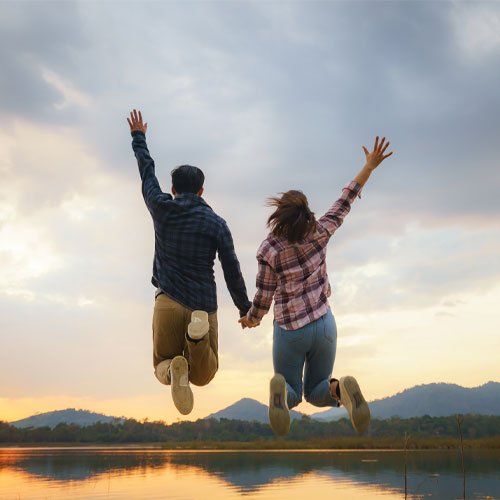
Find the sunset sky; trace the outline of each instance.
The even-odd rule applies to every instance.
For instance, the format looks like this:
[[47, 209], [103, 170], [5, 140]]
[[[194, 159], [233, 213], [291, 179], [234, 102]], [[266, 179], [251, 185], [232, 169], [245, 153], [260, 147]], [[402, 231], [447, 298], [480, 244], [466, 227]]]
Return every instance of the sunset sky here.
[[[141, 108], [148, 123], [148, 142], [163, 190], [170, 190], [170, 169], [182, 163], [196, 164], [206, 172], [205, 199], [229, 223], [251, 297], [255, 291], [256, 249], [266, 234], [266, 197], [294, 187], [305, 191], [317, 216], [327, 209], [363, 165], [362, 145], [371, 145], [376, 134], [387, 135], [395, 152], [372, 177], [329, 246], [328, 263], [333, 291], [331, 302], [339, 332], [335, 375], [357, 375], [368, 399], [380, 398], [417, 384], [443, 381], [473, 386], [500, 379], [500, 64], [500, 3], [490, 2], [185, 2], [181, 3], [59, 2], [2, 2], [0, 14], [0, 373], [0, 419], [13, 420], [38, 412], [74, 407], [116, 415], [172, 421], [179, 419], [166, 389], [153, 376], [151, 345], [153, 226], [141, 195], [138, 171], [125, 118], [132, 107]], [[195, 389], [195, 408], [190, 418], [202, 417], [247, 396], [266, 402], [271, 363], [272, 313], [258, 329], [241, 331], [218, 264], [220, 371], [208, 387]], [[304, 403], [296, 409], [309, 413], [318, 409]]]

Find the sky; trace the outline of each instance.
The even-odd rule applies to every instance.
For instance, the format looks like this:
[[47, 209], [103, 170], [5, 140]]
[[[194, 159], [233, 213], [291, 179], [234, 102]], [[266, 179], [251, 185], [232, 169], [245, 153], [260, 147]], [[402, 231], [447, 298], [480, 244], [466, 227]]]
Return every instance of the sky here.
[[[143, 201], [126, 118], [131, 108], [141, 109], [148, 124], [148, 143], [163, 190], [170, 190], [169, 172], [176, 165], [188, 163], [201, 167], [206, 174], [205, 199], [230, 226], [250, 296], [255, 292], [256, 250], [266, 235], [267, 197], [289, 189], [303, 189], [318, 217], [329, 207], [363, 164], [362, 145], [371, 146], [376, 134], [388, 136], [395, 154], [377, 169], [328, 247], [328, 266], [333, 293], [330, 301], [339, 332], [334, 376], [356, 375], [368, 400], [390, 395], [419, 383], [446, 382], [472, 387], [500, 378], [498, 359], [500, 351], [500, 175], [498, 146], [500, 135], [500, 2], [349, 2], [113, 2], [1, 2], [0, 28], [0, 419], [13, 420], [39, 412], [72, 407], [141, 419], [179, 421], [167, 388], [153, 376], [151, 326], [154, 290], [150, 282], [154, 244], [152, 222]], [[201, 418], [246, 396], [266, 403], [271, 368], [272, 312], [257, 329], [241, 331], [217, 262], [220, 370], [208, 387], [194, 388], [195, 408], [189, 418]], [[304, 402], [297, 409], [308, 414], [319, 410]]]

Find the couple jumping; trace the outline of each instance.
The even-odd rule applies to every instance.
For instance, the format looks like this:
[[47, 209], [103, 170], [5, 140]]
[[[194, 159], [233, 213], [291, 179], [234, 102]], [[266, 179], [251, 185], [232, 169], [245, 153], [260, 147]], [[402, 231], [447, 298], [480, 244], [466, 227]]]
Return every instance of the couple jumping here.
[[273, 363], [275, 374], [270, 381], [269, 421], [276, 434], [284, 436], [290, 429], [289, 410], [301, 402], [303, 393], [307, 401], [317, 407], [344, 405], [356, 431], [363, 432], [371, 422], [369, 409], [355, 378], [348, 376], [337, 379], [331, 377], [336, 353], [337, 329], [328, 301], [330, 289], [326, 266], [326, 247], [330, 238], [342, 223], [356, 197], [376, 167], [393, 152], [385, 153], [390, 143], [376, 137], [372, 152], [363, 146], [366, 162], [356, 177], [343, 190], [341, 196], [318, 221], [309, 207], [307, 197], [300, 191], [288, 191], [269, 201], [274, 210], [268, 220], [270, 232], [258, 249], [257, 291], [253, 303], [249, 301], [230, 231], [225, 221], [213, 211], [203, 198], [204, 173], [198, 168], [186, 164], [172, 170], [172, 195], [161, 191], [155, 172], [155, 166], [147, 147], [145, 135], [147, 128], [140, 111], [133, 110], [127, 119], [133, 139], [132, 146], [138, 163], [144, 200], [153, 219], [155, 234], [155, 250], [152, 282], [156, 289], [153, 319], [153, 363], [157, 379], [163, 384], [171, 386], [172, 400], [181, 414], [189, 414], [193, 407], [193, 396], [189, 383], [202, 387], [211, 381], [218, 369], [218, 336], [216, 287], [213, 268], [217, 253], [221, 263], [225, 280], [233, 301], [239, 312], [239, 322], [243, 328], [257, 327], [274, 299]]

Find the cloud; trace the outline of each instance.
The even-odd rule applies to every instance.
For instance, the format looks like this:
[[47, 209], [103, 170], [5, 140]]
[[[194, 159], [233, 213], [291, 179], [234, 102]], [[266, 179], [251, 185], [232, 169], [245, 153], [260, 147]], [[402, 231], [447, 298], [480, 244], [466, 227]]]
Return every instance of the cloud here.
[[59, 113], [53, 113], [54, 109], [61, 101], [62, 89], [54, 84], [54, 79], [47, 79], [46, 67], [50, 67], [55, 74], [60, 70], [67, 72], [74, 70], [75, 64], [74, 53], [84, 48], [85, 40], [78, 14], [78, 5], [71, 3], [46, 2], [42, 3], [11, 3], [4, 4], [0, 21], [0, 58], [3, 70], [0, 79], [0, 108], [7, 118], [23, 117], [32, 120], [47, 122], [66, 122], [71, 119], [72, 109], [59, 109]]
[[[499, 179], [497, 153], [500, 69], [494, 62], [499, 46], [496, 32], [500, 11], [498, 4], [410, 2], [293, 3], [54, 3], [13, 3], [3, 4], [0, 22], [0, 110], [3, 119], [0, 128], [0, 317], [1, 339], [0, 390], [10, 397], [107, 397], [155, 399], [161, 393], [151, 376], [150, 323], [153, 290], [149, 282], [153, 248], [152, 224], [143, 202], [125, 118], [130, 107], [141, 107], [149, 123], [148, 141], [163, 189], [168, 190], [170, 168], [181, 163], [197, 164], [206, 172], [206, 200], [229, 221], [250, 293], [254, 292], [255, 250], [265, 235], [265, 197], [296, 186], [306, 192], [317, 215], [325, 211], [363, 163], [361, 145], [370, 145], [376, 133], [388, 134], [396, 153], [373, 176], [329, 248], [329, 266], [334, 292], [332, 301], [339, 325], [339, 369], [351, 371], [362, 365], [367, 378], [384, 360], [387, 366], [368, 386], [377, 394], [421, 380], [415, 370], [390, 385], [386, 350], [392, 335], [413, 335], [422, 327], [424, 346], [447, 321], [456, 321], [476, 297], [487, 297], [499, 282]], [[220, 309], [221, 374], [215, 386], [199, 392], [200, 405], [209, 412], [248, 393], [264, 401], [268, 375], [271, 371], [272, 318], [269, 314], [260, 330], [242, 333], [236, 322], [236, 313], [217, 268]], [[481, 323], [474, 335], [487, 345], [489, 328]], [[397, 342], [391, 353], [404, 357], [405, 342]], [[253, 380], [242, 395], [241, 377]], [[434, 379], [442, 373], [434, 363]], [[470, 367], [477, 379], [481, 370]], [[417, 322], [422, 313], [427, 323]]]
[[457, 43], [463, 55], [469, 64], [474, 65], [478, 63], [484, 63], [484, 59], [491, 60], [495, 57], [500, 49], [500, 9], [498, 5], [494, 4], [464, 4], [456, 4], [453, 16], [451, 20]]
[[[496, 89], [500, 70], [486, 60], [476, 61], [473, 68], [465, 55], [456, 20], [469, 19], [476, 27], [491, 12], [490, 25], [499, 13], [496, 5], [470, 6], [465, 13], [459, 5], [420, 2], [376, 5], [359, 1], [353, 4], [321, 4], [312, 9], [296, 3], [267, 7], [249, 3], [220, 7], [214, 4], [198, 4], [196, 9], [178, 4], [143, 4], [122, 9], [110, 4], [81, 4], [64, 12], [64, 28], [53, 29], [48, 40], [41, 40], [41, 29], [29, 30], [34, 23], [51, 26], [51, 9], [40, 12], [12, 7], [14, 24], [30, 33], [22, 46], [28, 51], [40, 50], [32, 56], [44, 62], [30, 78], [10, 76], [16, 87], [28, 86], [34, 96], [48, 70], [85, 102], [92, 96], [92, 108], [78, 114], [83, 132], [105, 161], [104, 168], [120, 168], [129, 156], [124, 145], [124, 116], [129, 107], [142, 105], [150, 122], [150, 140], [156, 159], [169, 170], [173, 165], [189, 161], [206, 168], [214, 179], [213, 188], [221, 193], [234, 190], [233, 178], [248, 182], [247, 191], [254, 201], [261, 199], [263, 191], [275, 192], [296, 184], [324, 199], [330, 194], [317, 180], [319, 176], [340, 186], [362, 162], [361, 144], [370, 142], [376, 132], [389, 134], [397, 154], [371, 189], [384, 212], [391, 210], [386, 201], [420, 213], [488, 213], [499, 208], [494, 195], [498, 178], [482, 183], [495, 159], [489, 146], [499, 134], [496, 114], [500, 106]], [[79, 106], [60, 107], [65, 98], [63, 89], [52, 82], [48, 90], [58, 95], [43, 101], [54, 120]], [[250, 170], [256, 177], [266, 175], [266, 188], [251, 182]], [[353, 38], [351, 26], [362, 28], [363, 36]], [[147, 35], [136, 32], [137, 23], [148, 26]]]
[[372, 236], [350, 240], [337, 251], [334, 241], [329, 252], [330, 260], [330, 273], [334, 286], [334, 301], [339, 303], [346, 309], [378, 310], [382, 308], [393, 310], [415, 307], [429, 307], [442, 302], [446, 304], [459, 302], [460, 295], [475, 293], [480, 294], [497, 285], [500, 279], [500, 267], [497, 256], [500, 251], [500, 231], [491, 227], [481, 228], [409, 226], [400, 236]]

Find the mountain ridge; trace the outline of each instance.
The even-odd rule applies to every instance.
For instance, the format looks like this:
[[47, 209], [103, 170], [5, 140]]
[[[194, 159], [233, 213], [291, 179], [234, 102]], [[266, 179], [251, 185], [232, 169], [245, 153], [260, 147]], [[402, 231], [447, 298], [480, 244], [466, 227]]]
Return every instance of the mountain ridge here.
[[75, 425], [86, 426], [99, 422], [108, 423], [119, 422], [124, 419], [118, 417], [110, 416], [94, 412], [87, 410], [71, 408], [58, 410], [36, 414], [9, 423], [15, 427], [21, 428], [36, 427], [49, 427], [53, 428], [60, 423], [75, 424]]
[[[500, 415], [500, 383], [495, 381], [490, 381], [475, 387], [464, 387], [460, 385], [440, 382], [427, 384], [420, 384], [403, 390], [390, 396], [369, 402], [373, 418], [386, 419], [396, 416], [402, 418], [408, 418], [426, 415], [433, 416], [446, 416], [458, 413], [469, 414], [494, 415]], [[91, 425], [97, 422], [111, 423], [124, 421], [122, 417], [116, 417], [81, 409], [69, 408], [32, 415], [9, 423], [19, 428], [48, 426], [52, 428], [61, 423], [74, 424], [84, 426]], [[268, 409], [266, 405], [254, 399], [248, 398], [243, 398], [230, 405], [206, 416], [205, 419], [229, 419], [264, 422], [268, 421]], [[340, 407], [314, 413], [308, 416], [316, 420], [324, 421], [335, 420], [346, 417], [346, 410]], [[306, 415], [298, 411], [292, 410], [291, 415], [292, 419], [299, 419]]]
[[[268, 423], [268, 406], [252, 398], [243, 398], [228, 406], [218, 411], [208, 415], [205, 419], [219, 419], [224, 418], [228, 419], [256, 421], [264, 423]], [[303, 418], [304, 414], [291, 409], [290, 414], [292, 420]]]
[[[434, 417], [447, 416], [458, 413], [466, 414], [471, 413], [487, 415], [500, 415], [500, 382], [489, 381], [483, 384], [473, 387], [464, 387], [457, 384], [441, 382], [417, 385], [386, 397], [377, 399], [369, 402], [371, 413], [373, 418], [387, 419], [393, 417], [408, 418], [426, 415]], [[341, 418], [347, 416], [344, 408], [332, 408], [325, 411], [312, 414], [311, 417], [320, 420], [329, 420]]]

